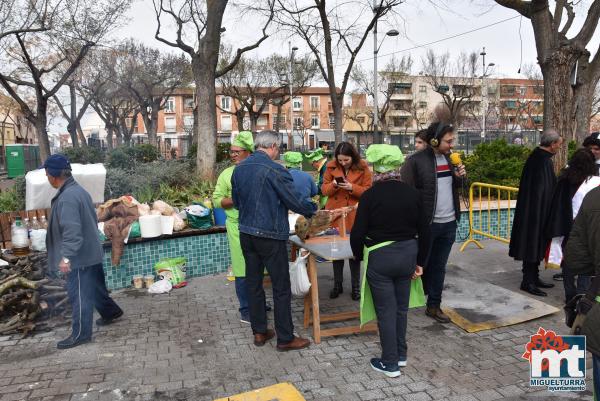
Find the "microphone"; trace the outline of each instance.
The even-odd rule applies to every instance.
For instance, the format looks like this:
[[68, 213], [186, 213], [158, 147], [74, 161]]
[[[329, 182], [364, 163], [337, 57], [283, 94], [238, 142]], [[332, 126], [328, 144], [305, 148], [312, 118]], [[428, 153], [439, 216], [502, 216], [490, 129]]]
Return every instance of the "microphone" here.
[[452, 152], [449, 157], [452, 165], [457, 166], [461, 165], [462, 163], [461, 157], [459, 153]]

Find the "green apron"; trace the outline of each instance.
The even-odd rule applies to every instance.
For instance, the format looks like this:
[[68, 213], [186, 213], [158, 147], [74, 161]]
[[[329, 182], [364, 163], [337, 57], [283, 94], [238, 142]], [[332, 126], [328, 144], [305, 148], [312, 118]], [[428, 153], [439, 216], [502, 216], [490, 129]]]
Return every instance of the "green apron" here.
[[240, 235], [238, 225], [238, 221], [233, 219], [227, 218], [226, 223], [227, 236], [230, 250], [231, 258], [231, 263], [233, 276], [238, 277], [245, 277], [245, 261], [241, 247], [240, 240]]
[[[364, 268], [362, 282], [360, 305], [360, 326], [362, 327], [369, 322], [377, 318], [374, 304], [370, 287], [367, 282], [367, 274], [369, 253], [375, 250], [394, 243], [394, 241], [387, 241], [364, 248]], [[409, 308], [421, 307], [425, 305], [426, 301], [422, 283], [421, 277], [417, 277], [417, 279], [411, 281], [409, 304]]]

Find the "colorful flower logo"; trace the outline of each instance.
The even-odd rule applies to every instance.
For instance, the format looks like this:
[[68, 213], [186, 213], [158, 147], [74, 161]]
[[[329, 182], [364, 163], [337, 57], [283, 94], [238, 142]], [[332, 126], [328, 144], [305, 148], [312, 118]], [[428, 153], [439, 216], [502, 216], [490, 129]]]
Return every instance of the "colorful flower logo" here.
[[[549, 330], [547, 331], [541, 327], [540, 327], [537, 333], [531, 337], [530, 342], [526, 344], [525, 351], [522, 356], [522, 358], [527, 359], [531, 364], [532, 354], [532, 350], [538, 350], [542, 352], [546, 350], [555, 350], [559, 353], [569, 349], [570, 345], [563, 340], [562, 336], [558, 335], [553, 331]], [[542, 362], [542, 371], [547, 371], [549, 367], [549, 361], [545, 358]], [[561, 363], [566, 361], [562, 360]]]

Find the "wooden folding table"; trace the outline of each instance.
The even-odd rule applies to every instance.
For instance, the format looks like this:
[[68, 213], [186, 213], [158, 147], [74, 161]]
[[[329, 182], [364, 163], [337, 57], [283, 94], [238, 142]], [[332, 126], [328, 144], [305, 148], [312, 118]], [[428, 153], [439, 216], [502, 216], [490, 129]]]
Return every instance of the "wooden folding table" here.
[[292, 244], [292, 258], [295, 254], [295, 250], [299, 248], [303, 248], [310, 252], [307, 262], [307, 270], [309, 279], [311, 283], [310, 292], [304, 297], [304, 327], [308, 328], [311, 323], [313, 324], [313, 334], [314, 342], [319, 344], [322, 337], [377, 331], [378, 329], [376, 323], [370, 323], [362, 327], [358, 325], [339, 327], [321, 330], [321, 323], [332, 322], [337, 322], [359, 318], [360, 314], [359, 311], [351, 311], [325, 315], [320, 315], [319, 296], [316, 256], [320, 257], [329, 261], [342, 260], [349, 259], [353, 257], [348, 237], [343, 238], [339, 236], [322, 236], [307, 240], [307, 242], [301, 241], [299, 237], [295, 235], [290, 237], [290, 241]]

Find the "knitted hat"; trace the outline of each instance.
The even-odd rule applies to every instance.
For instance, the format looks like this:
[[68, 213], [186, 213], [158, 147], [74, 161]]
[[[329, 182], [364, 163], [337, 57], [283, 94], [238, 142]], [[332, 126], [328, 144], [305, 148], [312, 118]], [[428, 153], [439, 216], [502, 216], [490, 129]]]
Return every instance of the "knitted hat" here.
[[318, 161], [324, 158], [323, 150], [320, 148], [306, 155], [305, 158], [311, 162], [311, 163], [314, 162]]
[[289, 151], [285, 153], [284, 152], [283, 159], [284, 161], [286, 166], [290, 168], [297, 168], [301, 167], [302, 163], [302, 154], [299, 152]]

